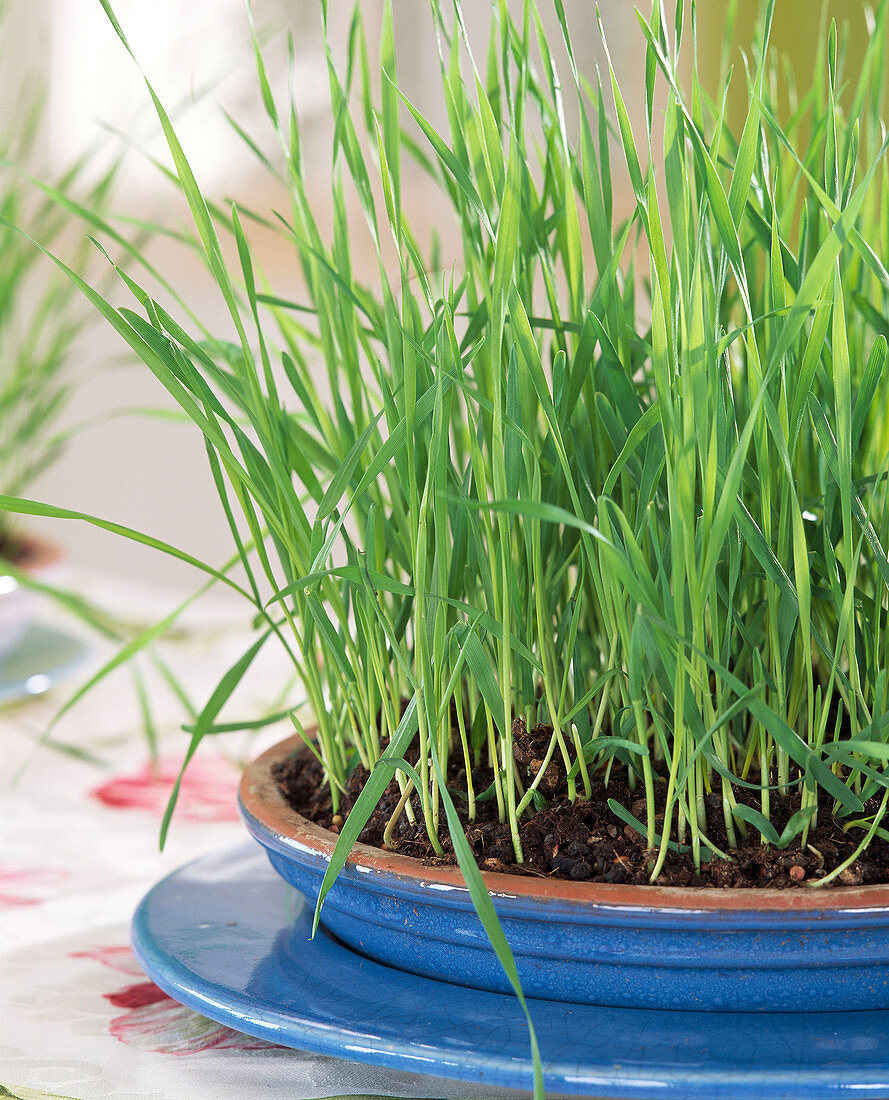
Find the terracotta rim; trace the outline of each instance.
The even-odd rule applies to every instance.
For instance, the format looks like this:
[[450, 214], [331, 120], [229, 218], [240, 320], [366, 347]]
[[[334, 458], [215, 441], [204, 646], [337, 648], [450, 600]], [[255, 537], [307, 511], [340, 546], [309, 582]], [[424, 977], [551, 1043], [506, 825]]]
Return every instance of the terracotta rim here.
[[[815, 889], [696, 888], [587, 883], [483, 871], [484, 881], [492, 894], [559, 902], [692, 910], [758, 911], [830, 910], [889, 908], [889, 884]], [[288, 805], [271, 774], [271, 765], [287, 757], [303, 743], [299, 736], [293, 736], [267, 750], [246, 768], [240, 784], [240, 800], [244, 811], [273, 833], [295, 841], [329, 858], [339, 836], [305, 819]], [[346, 862], [423, 883], [435, 882], [465, 890], [463, 876], [457, 867], [426, 866], [421, 860], [358, 843], [353, 848]]]

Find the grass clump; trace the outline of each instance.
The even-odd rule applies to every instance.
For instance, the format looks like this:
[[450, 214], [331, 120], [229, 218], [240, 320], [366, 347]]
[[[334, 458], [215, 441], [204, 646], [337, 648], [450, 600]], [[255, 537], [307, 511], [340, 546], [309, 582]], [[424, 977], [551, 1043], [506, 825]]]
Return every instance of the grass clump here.
[[[107, 214], [118, 164], [97, 172], [97, 156], [86, 154], [73, 161], [53, 184], [37, 188], [27, 173], [35, 171], [45, 106], [45, 88], [33, 83], [17, 89], [15, 110], [7, 109], [0, 133], [0, 493], [14, 495], [26, 492], [41, 473], [60, 457], [71, 431], [58, 426], [72, 389], [72, 348], [92, 314], [71, 281], [49, 263], [29, 237], [65, 256], [70, 265], [81, 273], [97, 269], [95, 250], [91, 242], [71, 232], [71, 211], [90, 211], [98, 219]], [[0, 557], [14, 563], [28, 546], [11, 514], [0, 511]], [[0, 22], [6, 17], [9, 4], [1, 3]]]
[[[670, 843], [701, 859], [724, 855], [750, 830], [780, 844], [804, 843], [826, 792], [836, 819], [862, 836], [888, 835], [881, 823], [889, 800], [889, 176], [883, 120], [886, 106], [887, 0], [871, 12], [865, 61], [852, 72], [841, 30], [825, 31], [807, 88], [793, 90], [791, 117], [781, 119], [781, 61], [767, 50], [773, 3], [764, 6], [746, 73], [748, 112], [737, 134], [726, 120], [724, 90], [702, 86], [695, 56], [696, 8], [680, 2], [670, 21], [660, 0], [639, 20], [644, 36], [645, 131], [636, 134], [610, 64], [599, 74], [579, 72], [561, 2], [554, 0], [556, 39], [546, 35], [537, 3], [492, 4], [488, 46], [477, 52], [464, 27], [460, 5], [431, 0], [429, 34], [436, 34], [448, 128], [443, 134], [398, 89], [392, 9], [385, 7], [376, 94], [360, 12], [356, 10], [344, 63], [327, 50], [332, 116], [333, 227], [325, 238], [310, 196], [293, 97], [276, 100], [257, 45], [258, 81], [281, 161], [265, 160], [288, 194], [289, 210], [273, 220], [292, 248], [306, 288], [304, 300], [287, 300], [264, 288], [244, 226], [268, 218], [205, 200], [163, 107], [151, 91], [209, 268], [230, 312], [234, 342], [196, 336], [125, 273], [138, 309], [120, 308], [80, 284], [201, 431], [247, 581], [238, 586], [260, 613], [254, 647], [226, 675], [194, 726], [190, 756], [266, 639], [273, 635], [290, 651], [318, 723], [317, 746], [336, 806], [357, 761], [372, 774], [345, 826], [327, 885], [391, 777], [417, 793], [431, 845], [450, 827], [461, 864], [470, 868], [445, 778], [450, 758], [467, 764], [464, 796], [471, 820], [481, 792], [473, 790], [472, 763], [489, 763], [494, 775], [493, 798], [522, 861], [519, 821], [543, 804], [538, 778], [518, 766], [513, 752], [513, 721], [552, 727], [546, 760], [562, 761], [572, 799], [590, 795], [590, 775], [620, 762], [645, 803], [644, 830], [656, 882]], [[419, 172], [429, 206], [459, 229], [459, 260], [445, 269], [407, 220], [407, 182]], [[357, 199], [377, 259], [373, 272], [357, 270], [346, 197]], [[802, 802], [788, 835], [770, 820], [775, 793], [802, 787]], [[615, 220], [616, 162], [623, 160], [634, 200], [630, 216]], [[710, 840], [711, 792], [727, 839], [724, 852]], [[759, 809], [737, 803], [738, 786], [753, 785]], [[665, 790], [664, 820], [656, 822], [655, 791]], [[566, 98], [579, 109], [576, 129], [568, 128]], [[404, 758], [416, 738], [416, 767]]]

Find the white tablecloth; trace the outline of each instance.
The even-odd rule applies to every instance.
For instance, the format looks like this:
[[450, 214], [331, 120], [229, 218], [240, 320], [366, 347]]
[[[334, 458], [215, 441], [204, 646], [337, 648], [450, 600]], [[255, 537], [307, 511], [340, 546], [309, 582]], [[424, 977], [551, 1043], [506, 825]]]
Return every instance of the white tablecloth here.
[[[126, 672], [116, 672], [69, 712], [53, 735], [102, 759], [102, 767], [51, 748], [34, 749], [55, 712], [78, 684], [114, 650], [92, 639], [93, 654], [80, 671], [46, 695], [3, 707], [0, 713], [0, 1094], [29, 1099], [60, 1096], [77, 1100], [222, 1100], [261, 1097], [303, 1100], [334, 1096], [463, 1097], [528, 1095], [370, 1067], [279, 1047], [235, 1033], [177, 1004], [145, 978], [128, 947], [128, 920], [139, 899], [155, 881], [191, 858], [244, 839], [234, 804], [239, 762], [288, 731], [283, 727], [253, 740], [240, 733], [205, 742], [187, 775], [165, 852], [158, 851], [158, 829], [167, 795], [188, 741], [182, 706], [158, 674], [147, 675], [160, 745], [160, 767], [151, 766], [137, 695]], [[195, 702], [203, 703], [222, 671], [247, 647], [247, 607], [211, 596], [196, 605], [159, 649]], [[78, 576], [77, 585], [130, 620], [155, 621], [175, 604], [175, 598], [162, 592]], [[223, 717], [254, 717], [277, 706], [287, 670], [281, 657], [270, 650], [249, 676]], [[89, 637], [82, 627], [67, 621], [64, 629]]]

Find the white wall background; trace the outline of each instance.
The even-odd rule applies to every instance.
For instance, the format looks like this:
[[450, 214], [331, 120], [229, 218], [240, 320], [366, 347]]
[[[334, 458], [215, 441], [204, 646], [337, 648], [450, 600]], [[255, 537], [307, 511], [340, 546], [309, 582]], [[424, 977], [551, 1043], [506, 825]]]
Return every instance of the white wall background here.
[[[79, 383], [65, 417], [69, 423], [96, 422], [73, 439], [63, 459], [35, 484], [32, 496], [145, 530], [208, 561], [221, 563], [231, 551], [226, 526], [216, 502], [199, 437], [189, 426], [155, 417], [119, 414], [121, 409], [171, 406], [146, 370], [129, 362], [114, 333], [93, 325], [77, 347], [75, 366]], [[9, 104], [22, 80], [49, 80], [48, 108], [40, 145], [43, 163], [51, 173], [92, 142], [131, 142], [145, 153], [130, 156], [116, 205], [127, 214], [173, 222], [186, 216], [149, 157], [167, 158], [137, 69], [117, 40], [98, 0], [13, 0], [3, 25], [4, 49], [0, 94]], [[243, 0], [116, 0], [115, 9], [134, 49], [165, 104], [176, 111], [178, 131], [202, 186], [216, 198], [236, 195], [241, 203], [268, 211], [272, 203], [268, 183], [221, 114], [224, 107], [266, 146], [272, 148], [258, 98]], [[263, 29], [280, 28], [268, 48], [280, 78], [284, 68], [283, 30], [293, 33], [297, 71], [295, 84], [309, 152], [326, 134], [326, 74], [322, 55], [318, 0], [254, 0], [256, 24]], [[156, 578], [183, 589], [201, 580], [187, 567], [82, 524], [47, 524], [49, 532], [64, 542], [72, 562], [127, 575]], [[400, 75], [409, 95], [440, 119], [440, 107], [430, 95], [438, 60], [422, 0], [395, 0]], [[642, 40], [630, 0], [603, 0], [603, 21], [635, 122], [641, 128]], [[223, 326], [222, 306], [197, 261], [172, 245], [157, 241], [151, 255], [173, 277], [201, 317]], [[581, 65], [591, 78], [596, 63], [605, 68], [589, 0], [565, 0], [570, 21], [577, 30]], [[287, 252], [270, 243], [260, 250], [279, 294], [295, 288], [296, 276]], [[330, 0], [331, 19], [343, 39], [351, 13], [351, 3]], [[488, 5], [481, 0], [465, 3], [473, 32], [486, 29]], [[379, 19], [381, 0], [362, 0], [361, 9], [372, 28]], [[330, 190], [320, 178], [318, 201], [330, 203]], [[414, 204], [429, 216], [421, 194]], [[615, 201], [629, 209], [626, 196]]]

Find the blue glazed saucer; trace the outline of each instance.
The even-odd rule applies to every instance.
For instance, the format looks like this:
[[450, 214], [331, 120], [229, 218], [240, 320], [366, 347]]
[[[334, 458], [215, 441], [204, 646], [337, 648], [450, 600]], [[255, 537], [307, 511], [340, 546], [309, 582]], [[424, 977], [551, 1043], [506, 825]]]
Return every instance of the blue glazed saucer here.
[[[350, 1060], [498, 1086], [531, 1090], [533, 1064], [523, 1015], [514, 997], [455, 986], [393, 970], [352, 952], [322, 931], [310, 942], [311, 910], [300, 894], [281, 880], [252, 842], [193, 862], [162, 880], [144, 898], [133, 917], [133, 949], [150, 978], [175, 999], [218, 1022], [277, 1043]], [[782, 1014], [697, 1013], [607, 1008], [537, 1000], [529, 1002], [538, 1036], [548, 1090], [561, 1094], [615, 1098], [819, 1100], [835, 1097], [889, 1097], [889, 1011]]]
[[79, 638], [55, 627], [36, 622], [28, 625], [12, 647], [0, 656], [0, 704], [8, 704], [41, 695], [74, 672], [89, 654], [89, 649]]

